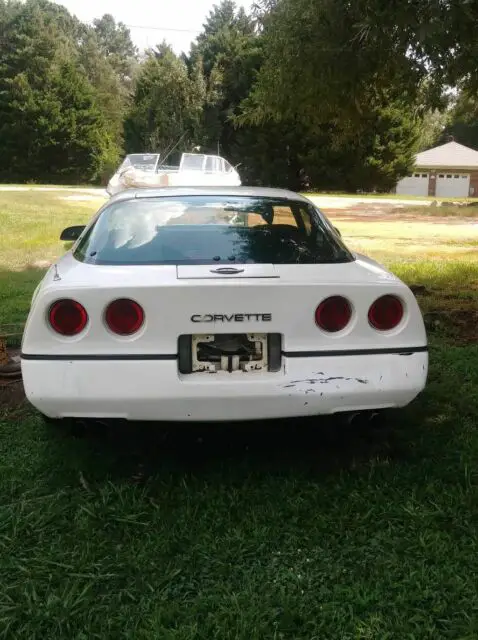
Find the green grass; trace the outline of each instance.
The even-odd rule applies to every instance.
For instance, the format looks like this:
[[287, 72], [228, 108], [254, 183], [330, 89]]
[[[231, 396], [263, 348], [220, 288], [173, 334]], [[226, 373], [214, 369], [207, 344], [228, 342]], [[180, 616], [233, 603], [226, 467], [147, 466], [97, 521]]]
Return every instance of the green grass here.
[[[436, 349], [428, 391], [415, 406], [396, 415], [383, 431], [365, 435], [310, 423], [191, 428], [167, 435], [156, 427], [139, 427], [78, 441], [46, 428], [35, 418], [5, 421], [2, 426], [1, 537], [0, 637], [42, 638], [143, 638], [218, 639], [405, 638], [476, 638], [478, 633], [476, 578], [476, 493], [478, 349]], [[141, 469], [145, 478], [139, 485], [134, 477]], [[460, 398], [452, 380], [460, 379]]]
[[59, 240], [60, 234], [65, 226], [85, 223], [105, 200], [101, 198], [90, 201], [76, 201], [64, 200], [65, 195], [49, 192], [30, 192], [0, 192], [0, 219], [2, 226], [2, 233], [0, 237], [0, 270], [14, 271], [37, 266], [52, 260], [60, 254], [63, 247]]
[[35, 288], [43, 276], [45, 271], [42, 269], [30, 269], [20, 272], [0, 272], [0, 333], [2, 327], [9, 327], [4, 331], [13, 332], [21, 332], [30, 306], [30, 301]]
[[[197, 426], [141, 425], [103, 427], [84, 438], [74, 438], [60, 428], [47, 428], [25, 404], [0, 410], [0, 638], [56, 639], [269, 640], [475, 640], [478, 636], [477, 474], [478, 442], [478, 340], [470, 341], [477, 322], [457, 326], [452, 319], [431, 329], [430, 377], [426, 391], [409, 408], [391, 413], [380, 428], [370, 431], [339, 427], [334, 421], [303, 420], [244, 425]], [[0, 221], [13, 267], [4, 262], [0, 283], [0, 311], [5, 322], [21, 322], [42, 270], [24, 270], [40, 254], [56, 255], [64, 249], [56, 239], [62, 226], [85, 220], [94, 203], [58, 203], [42, 193], [32, 212], [30, 200], [7, 201], [0, 193]], [[423, 259], [422, 227], [409, 229], [398, 223], [380, 230], [389, 255], [387, 264], [409, 283], [425, 287], [418, 299], [426, 312], [474, 314], [478, 309], [478, 262], [448, 259], [459, 254], [461, 234], [441, 235], [441, 240], [458, 242], [433, 261]], [[380, 231], [375, 222], [368, 233], [362, 222], [346, 227], [348, 244]], [[399, 241], [406, 236], [418, 248], [403, 261]], [[34, 246], [28, 243], [35, 215], [40, 227]]]

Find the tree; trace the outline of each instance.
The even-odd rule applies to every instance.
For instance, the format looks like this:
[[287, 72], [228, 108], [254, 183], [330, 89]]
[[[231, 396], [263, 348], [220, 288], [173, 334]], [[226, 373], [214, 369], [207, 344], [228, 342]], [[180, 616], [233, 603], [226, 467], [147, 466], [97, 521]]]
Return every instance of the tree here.
[[[195, 137], [196, 129], [203, 103], [203, 92], [201, 79], [198, 74], [195, 81], [191, 81], [186, 64], [179, 58], [167, 44], [163, 43], [157, 49], [148, 51], [146, 60], [141, 66], [135, 89], [133, 104], [125, 123], [125, 135], [126, 147], [129, 152], [148, 151], [163, 151], [167, 148], [172, 148], [180, 139], [185, 147], [190, 146], [196, 143]], [[194, 69], [197, 75], [200, 71], [200, 64]]]
[[441, 144], [453, 139], [464, 145], [478, 150], [478, 94], [463, 89], [458, 95], [456, 100], [449, 113], [447, 125], [444, 127], [438, 140]]
[[[94, 31], [90, 30], [85, 35], [77, 53], [79, 69], [84, 73], [94, 91], [94, 98], [98, 108], [103, 116], [108, 133], [119, 151], [123, 146], [123, 124], [130, 102], [129, 90], [125, 86], [120, 77], [111, 65], [108, 59], [102, 54]], [[117, 164], [117, 154], [113, 162]], [[108, 167], [109, 172], [114, 167]]]
[[438, 145], [440, 142], [450, 123], [450, 120], [452, 116], [449, 107], [442, 110], [438, 109], [431, 109], [425, 113], [421, 121], [420, 128], [420, 133], [417, 144], [418, 151], [422, 151], [430, 149]]
[[[343, 189], [387, 189], [409, 168], [415, 149], [433, 145], [446, 123], [446, 112], [438, 99], [442, 85], [461, 72], [461, 95], [451, 113], [454, 134], [474, 140], [475, 94], [472, 89], [472, 65], [469, 17], [475, 10], [467, 0], [461, 10], [456, 0], [415, 0], [403, 3], [370, 0], [261, 0], [250, 17], [231, 0], [224, 0], [212, 10], [189, 55], [178, 57], [165, 43], [147, 53], [140, 63], [126, 26], [107, 14], [88, 27], [69, 14], [66, 9], [47, 0], [0, 0], [0, 29], [3, 37], [0, 61], [0, 177], [15, 179], [87, 180], [111, 173], [124, 143], [127, 151], [164, 151], [179, 143], [178, 152], [197, 146], [226, 156], [234, 164], [240, 163], [244, 182], [302, 189], [307, 180], [315, 187]], [[464, 27], [463, 38], [456, 46], [456, 27]], [[449, 17], [445, 30], [436, 17]], [[454, 56], [448, 53], [454, 41]]]
[[[265, 42], [265, 62], [260, 71], [258, 81], [251, 99], [244, 105], [243, 118], [255, 123], [270, 118], [280, 119], [293, 116], [319, 125], [332, 119], [358, 121], [366, 113], [371, 93], [386, 89], [394, 99], [407, 94], [409, 104], [417, 103], [426, 108], [437, 105], [443, 89], [448, 84], [453, 84], [465, 76], [468, 86], [478, 83], [476, 71], [477, 50], [475, 28], [478, 21], [478, 4], [464, 0], [415, 0], [411, 2], [392, 2], [385, 0], [280, 0], [267, 8], [262, 19]], [[417, 99], [426, 87], [426, 102]]]
[[41, 0], [28, 0], [25, 4], [12, 4], [4, 23], [3, 35], [4, 40], [0, 55], [0, 178], [5, 180], [80, 181], [93, 181], [98, 179], [104, 162], [116, 151], [96, 101], [93, 88], [78, 66], [71, 31], [79, 27], [74, 20], [68, 22], [64, 9], [59, 12], [61, 20], [56, 19], [56, 8]]
[[101, 51], [109, 63], [119, 76], [123, 82], [129, 82], [131, 78], [136, 61], [138, 52], [131, 39], [130, 31], [122, 22], [116, 23], [114, 18], [109, 14], [105, 14], [102, 18], [93, 20], [94, 31]]
[[262, 124], [242, 126], [235, 130], [235, 135], [231, 145], [230, 156], [234, 162], [240, 163], [240, 171], [243, 183], [256, 186], [284, 187], [297, 191], [305, 187], [305, 170], [300, 154], [306, 150], [306, 146], [309, 142], [302, 127], [296, 123], [290, 122], [267, 122]]
[[374, 107], [355, 130], [345, 125], [341, 131], [335, 124], [324, 127], [322, 135], [312, 135], [309, 141], [309, 152], [302, 157], [306, 172], [315, 188], [354, 191], [389, 191], [395, 184], [397, 179], [407, 174], [412, 165], [419, 135], [419, 121], [414, 117], [413, 110], [403, 101], [389, 101], [385, 95]]
[[[48, 79], [47, 94], [51, 115], [48, 119], [49, 126], [46, 132], [51, 142], [37, 149], [37, 175], [48, 182], [48, 175], [54, 174], [56, 180], [80, 182], [96, 181], [100, 177], [104, 167], [112, 158], [116, 158], [116, 146], [108, 134], [104, 118], [97, 106], [93, 90], [86, 77], [79, 73], [77, 68], [71, 61], [59, 64]], [[28, 162], [32, 160], [30, 155]]]
[[[110, 135], [119, 149], [123, 148], [124, 121], [130, 107], [132, 99], [134, 78], [138, 68], [137, 50], [132, 41], [128, 28], [122, 22], [116, 23], [112, 15], [106, 14], [101, 18], [93, 21], [93, 28], [88, 31], [81, 44], [79, 54], [81, 63], [91, 83], [95, 89], [96, 99], [101, 111], [105, 117]], [[110, 174], [114, 169], [112, 165], [106, 168]]]
[[253, 20], [241, 9], [237, 10], [235, 3], [230, 0], [224, 0], [211, 11], [202, 32], [192, 46], [188, 63], [191, 67], [201, 58], [203, 66], [206, 86], [206, 97], [204, 109], [202, 141], [204, 146], [214, 150], [219, 146], [222, 153], [229, 156], [234, 155], [235, 143], [237, 135], [234, 118], [239, 112], [239, 107], [243, 99], [249, 94], [262, 59], [260, 41], [256, 34]]
[[412, 164], [419, 131], [419, 121], [414, 117], [413, 110], [404, 102], [390, 102], [384, 95], [381, 102], [355, 127], [346, 122], [341, 124], [336, 122], [325, 123], [319, 128], [312, 128], [297, 120], [269, 121], [255, 125], [245, 125], [237, 131], [235, 152], [242, 160], [241, 172], [247, 183], [287, 187], [296, 191], [310, 187], [326, 190], [353, 191], [389, 191], [398, 178], [405, 175]]
[[219, 59], [229, 52], [231, 47], [231, 42], [242, 36], [248, 37], [254, 34], [254, 26], [252, 21], [246, 14], [243, 8], [237, 9], [234, 0], [222, 0], [220, 4], [213, 7], [204, 25], [203, 30], [191, 48], [190, 60], [195, 60], [198, 55], [202, 57], [206, 77], [210, 76]]

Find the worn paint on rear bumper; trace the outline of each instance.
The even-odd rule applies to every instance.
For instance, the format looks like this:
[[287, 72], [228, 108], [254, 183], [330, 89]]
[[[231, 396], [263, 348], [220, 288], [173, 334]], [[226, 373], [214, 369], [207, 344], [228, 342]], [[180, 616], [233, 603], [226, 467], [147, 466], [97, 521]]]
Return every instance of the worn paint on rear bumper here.
[[328, 357], [284, 358], [284, 366], [279, 373], [200, 373], [181, 376], [176, 361], [100, 360], [95, 361], [65, 360], [22, 360], [22, 372], [27, 399], [45, 415], [52, 417], [115, 418], [133, 420], [184, 421], [225, 421], [293, 417], [406, 406], [424, 389], [428, 371], [428, 352], [405, 355], [390, 354]]

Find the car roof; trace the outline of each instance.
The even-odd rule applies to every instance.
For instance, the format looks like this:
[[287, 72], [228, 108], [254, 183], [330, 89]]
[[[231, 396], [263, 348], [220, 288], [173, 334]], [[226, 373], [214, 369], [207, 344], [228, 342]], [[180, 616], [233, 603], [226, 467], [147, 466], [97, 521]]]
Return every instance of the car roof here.
[[248, 187], [244, 186], [236, 187], [221, 187], [199, 186], [197, 187], [169, 187], [147, 188], [135, 188], [127, 189], [113, 196], [108, 202], [148, 198], [174, 197], [189, 196], [232, 196], [253, 197], [274, 198], [295, 201], [310, 202], [299, 194], [289, 190], [284, 189], [257, 187]]

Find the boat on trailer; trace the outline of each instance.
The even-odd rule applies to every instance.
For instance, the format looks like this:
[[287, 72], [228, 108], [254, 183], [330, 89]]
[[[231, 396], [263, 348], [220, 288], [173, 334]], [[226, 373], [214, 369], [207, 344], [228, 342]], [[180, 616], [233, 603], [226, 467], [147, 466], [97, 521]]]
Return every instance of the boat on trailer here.
[[110, 180], [106, 190], [110, 196], [129, 188], [145, 188], [195, 186], [229, 186], [234, 187], [241, 186], [241, 179], [236, 168], [221, 156], [198, 153], [182, 153], [179, 165], [168, 165], [161, 161], [161, 154], [157, 153], [145, 154], [136, 153], [127, 155], [120, 166]]

